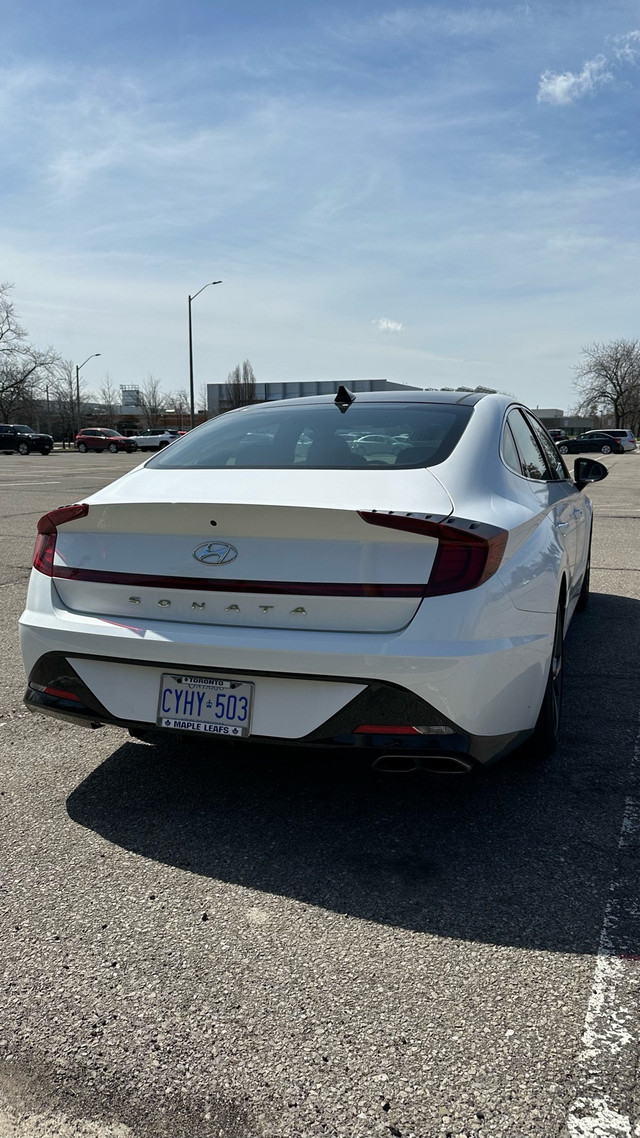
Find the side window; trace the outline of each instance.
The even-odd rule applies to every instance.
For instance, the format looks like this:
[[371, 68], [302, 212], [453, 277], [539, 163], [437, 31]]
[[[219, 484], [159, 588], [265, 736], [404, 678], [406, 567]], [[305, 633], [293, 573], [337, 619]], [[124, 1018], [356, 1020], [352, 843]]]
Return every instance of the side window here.
[[526, 418], [531, 427], [542, 450], [553, 478], [556, 480], [568, 480], [570, 476], [562, 459], [555, 446], [540, 423], [532, 416], [527, 415]]
[[551, 480], [552, 476], [548, 468], [542, 451], [531, 427], [519, 409], [513, 409], [508, 416], [508, 424], [511, 429], [521, 460], [522, 472], [528, 479], [543, 481]]
[[502, 452], [503, 459], [508, 467], [520, 475], [524, 474], [513, 436], [509, 424], [505, 422], [503, 431]]

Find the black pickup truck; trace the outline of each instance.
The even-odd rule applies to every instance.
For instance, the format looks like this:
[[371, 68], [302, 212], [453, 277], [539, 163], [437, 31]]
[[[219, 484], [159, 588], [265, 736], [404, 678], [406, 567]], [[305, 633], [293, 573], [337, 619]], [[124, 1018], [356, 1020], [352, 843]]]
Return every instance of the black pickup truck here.
[[24, 456], [34, 451], [38, 451], [44, 455], [48, 455], [53, 448], [53, 440], [52, 436], [34, 431], [30, 426], [23, 424], [0, 424], [0, 453], [12, 453], [16, 452]]

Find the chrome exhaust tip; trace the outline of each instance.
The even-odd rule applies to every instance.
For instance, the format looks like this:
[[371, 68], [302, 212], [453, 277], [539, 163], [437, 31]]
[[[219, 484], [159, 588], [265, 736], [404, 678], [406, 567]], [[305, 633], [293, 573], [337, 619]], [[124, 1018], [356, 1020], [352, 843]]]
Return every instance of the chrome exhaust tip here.
[[451, 775], [461, 775], [470, 774], [473, 769], [474, 764], [469, 760], [462, 756], [444, 755], [434, 755], [432, 756], [425, 756], [420, 759], [420, 769], [434, 774]]
[[438, 754], [430, 755], [396, 754], [378, 756], [372, 763], [372, 769], [386, 773], [414, 773], [418, 771], [424, 771], [428, 773], [446, 775], [463, 775], [471, 773], [474, 767], [473, 762], [463, 756]]
[[414, 773], [420, 769], [420, 762], [418, 758], [411, 755], [391, 754], [376, 757], [372, 764], [372, 769], [387, 773]]

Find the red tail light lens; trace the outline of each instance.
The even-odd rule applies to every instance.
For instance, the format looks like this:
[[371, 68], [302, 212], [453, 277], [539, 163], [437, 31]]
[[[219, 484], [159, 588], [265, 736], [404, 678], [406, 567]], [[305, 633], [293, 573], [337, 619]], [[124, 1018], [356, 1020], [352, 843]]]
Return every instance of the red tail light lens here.
[[386, 513], [374, 511], [358, 511], [360, 517], [370, 524], [423, 535], [437, 539], [438, 547], [429, 579], [425, 588], [424, 596], [442, 595], [471, 589], [480, 585], [495, 573], [501, 562], [509, 533], [500, 528], [466, 519], [451, 517], [446, 519], [432, 515]]
[[37, 523], [37, 535], [33, 557], [33, 567], [45, 575], [53, 577], [53, 567], [57, 536], [57, 527], [70, 521], [87, 516], [89, 509], [88, 505], [78, 504], [58, 508], [44, 515]]

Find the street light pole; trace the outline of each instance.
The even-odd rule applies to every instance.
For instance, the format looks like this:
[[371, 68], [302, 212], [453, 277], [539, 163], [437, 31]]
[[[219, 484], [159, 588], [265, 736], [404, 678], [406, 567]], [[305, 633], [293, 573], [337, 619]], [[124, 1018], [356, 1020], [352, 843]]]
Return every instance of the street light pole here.
[[77, 416], [78, 430], [80, 429], [80, 395], [79, 372], [91, 358], [99, 357], [102, 353], [92, 353], [80, 366], [76, 365], [76, 412]]
[[215, 281], [206, 283], [197, 293], [188, 296], [188, 328], [189, 350], [189, 369], [190, 385], [189, 389], [190, 395], [190, 429], [194, 428], [194, 386], [193, 363], [192, 328], [192, 321], [191, 308], [192, 300], [196, 298], [202, 291], [211, 285], [221, 284], [223, 281]]

